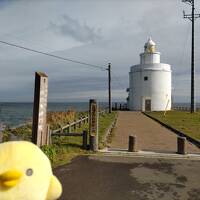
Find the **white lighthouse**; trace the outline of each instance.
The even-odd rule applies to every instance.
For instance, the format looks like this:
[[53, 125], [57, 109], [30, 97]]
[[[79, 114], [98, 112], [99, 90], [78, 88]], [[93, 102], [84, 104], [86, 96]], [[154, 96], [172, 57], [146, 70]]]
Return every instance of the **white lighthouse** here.
[[171, 109], [171, 65], [167, 64], [160, 63], [160, 52], [156, 52], [156, 45], [154, 41], [150, 38], [144, 47], [144, 53], [140, 53], [140, 64], [132, 66], [130, 70], [129, 77], [129, 89], [128, 106], [130, 110], [147, 111], [162, 111]]

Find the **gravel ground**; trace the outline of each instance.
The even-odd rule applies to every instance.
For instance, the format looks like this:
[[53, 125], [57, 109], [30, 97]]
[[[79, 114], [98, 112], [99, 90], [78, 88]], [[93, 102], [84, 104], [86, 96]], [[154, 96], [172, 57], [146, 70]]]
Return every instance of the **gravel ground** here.
[[[129, 135], [136, 135], [137, 137], [137, 144], [138, 150], [148, 151], [163, 152], [175, 152], [177, 151], [176, 147], [177, 143], [177, 135], [171, 131], [162, 126], [158, 123], [147, 117], [140, 112], [129, 112], [125, 111], [125, 112], [121, 111], [119, 113], [115, 131], [114, 133], [114, 137], [111, 144], [111, 148], [116, 148], [127, 149], [128, 147], [128, 139]], [[193, 145], [189, 143], [187, 143], [187, 152], [190, 153], [200, 153], [200, 149]]]

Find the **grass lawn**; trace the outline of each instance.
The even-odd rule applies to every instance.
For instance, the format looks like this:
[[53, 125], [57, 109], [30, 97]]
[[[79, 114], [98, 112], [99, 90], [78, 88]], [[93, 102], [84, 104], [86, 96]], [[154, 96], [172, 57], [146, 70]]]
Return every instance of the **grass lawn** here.
[[[43, 147], [44, 152], [46, 153], [51, 160], [54, 168], [55, 167], [68, 163], [72, 160], [71, 159], [79, 155], [85, 155], [93, 153], [93, 152], [85, 150], [82, 149], [82, 137], [68, 137], [62, 136], [60, 137], [56, 136], [52, 138], [52, 145], [48, 147]], [[111, 114], [107, 113], [101, 114], [99, 118], [99, 144], [102, 148], [103, 145], [102, 140], [108, 128], [114, 120], [116, 116], [116, 112], [112, 112]], [[85, 124], [84, 126], [77, 130], [75, 131], [80, 133], [84, 130], [88, 130], [88, 124]], [[53, 152], [50, 151], [54, 150], [53, 151]]]
[[[79, 155], [87, 154], [92, 153], [88, 151], [83, 149], [82, 146], [82, 137], [64, 136], [53, 136], [52, 139], [52, 145], [47, 146], [43, 146], [42, 149], [44, 151], [51, 161], [52, 164], [54, 168], [61, 165], [69, 163], [71, 160], [73, 158]], [[75, 131], [72, 130], [72, 132], [76, 132], [78, 133], [88, 129], [88, 124], [85, 124], [85, 125]]]
[[[82, 155], [91, 154], [92, 152], [82, 149], [82, 137], [73, 137], [57, 136], [53, 136], [52, 139], [52, 144], [48, 146], [43, 146], [42, 149], [49, 158], [50, 159], [53, 166], [54, 167], [68, 163], [72, 160], [71, 159], [79, 155]], [[116, 112], [112, 112], [111, 114], [107, 113], [104, 113], [99, 116], [99, 144], [102, 148], [103, 145], [102, 140], [108, 128], [114, 120], [116, 116]], [[24, 140], [31, 141], [31, 125], [25, 125], [25, 126], [17, 128], [11, 131], [13, 135], [18, 135]], [[72, 132], [80, 133], [84, 130], [88, 130], [88, 124], [85, 124], [80, 128], [75, 131], [73, 129]], [[10, 130], [6, 130], [5, 132], [4, 130], [4, 135], [5, 141], [9, 140], [9, 136]]]
[[166, 114], [166, 116], [164, 116], [164, 112], [154, 112], [146, 113], [149, 115], [153, 117], [178, 130], [183, 132], [191, 137], [200, 141], [200, 112], [198, 112], [191, 114], [190, 112], [182, 111], [168, 111]]
[[100, 115], [99, 120], [99, 148], [103, 148], [105, 144], [103, 140], [104, 137], [107, 130], [111, 124], [114, 120], [116, 116], [117, 113], [115, 112], [113, 112], [109, 114], [110, 113], [108, 113]]

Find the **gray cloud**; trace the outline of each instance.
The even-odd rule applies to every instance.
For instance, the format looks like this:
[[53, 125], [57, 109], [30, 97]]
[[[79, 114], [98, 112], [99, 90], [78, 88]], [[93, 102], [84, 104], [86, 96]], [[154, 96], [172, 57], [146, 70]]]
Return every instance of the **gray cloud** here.
[[101, 38], [100, 33], [100, 29], [97, 29], [97, 30], [87, 25], [86, 23], [82, 24], [77, 20], [72, 18], [71, 17], [67, 15], [63, 15], [63, 23], [61, 24], [51, 22], [50, 24], [50, 28], [56, 32], [61, 34], [64, 36], [69, 36], [76, 40], [80, 42], [93, 42], [96, 40]]
[[[182, 19], [182, 11], [184, 8], [188, 14], [190, 8], [179, 0], [175, 1], [171, 0], [166, 1], [162, 0], [120, 0], [98, 1], [84, 0], [68, 1], [64, 0], [56, 1], [23, 1], [15, 1], [11, 4], [7, 3], [1, 10], [1, 15], [0, 22], [4, 28], [0, 32], [0, 39], [8, 41], [39, 50], [50, 52], [56, 55], [78, 60], [89, 63], [106, 67], [107, 63], [111, 61], [114, 75], [112, 79], [114, 99], [121, 99], [125, 100], [127, 94], [125, 90], [128, 85], [128, 74], [131, 65], [139, 64], [139, 55], [143, 50], [144, 43], [150, 35], [157, 44], [158, 49], [161, 53], [161, 60], [162, 62], [171, 64], [173, 73], [173, 96], [176, 101], [189, 101], [190, 93], [190, 56], [191, 48], [190, 44], [191, 32], [191, 23]], [[88, 67], [71, 63], [5, 46], [0, 45], [1, 54], [0, 55], [0, 101], [3, 99], [15, 99], [23, 101], [32, 100], [35, 71], [43, 71], [47, 73], [49, 77], [49, 95], [50, 101], [65, 100], [84, 100], [92, 97], [96, 97], [107, 100], [107, 72], [98, 70]], [[200, 61], [198, 57], [200, 53], [200, 48], [198, 45], [200, 42], [200, 20], [196, 20], [196, 80], [197, 100], [200, 101], [200, 80], [198, 77], [200, 73]], [[200, 7], [200, 3], [196, 1], [197, 6], [196, 13]]]
[[14, 0], [1, 0], [0, 3], [0, 9], [2, 9], [11, 4]]

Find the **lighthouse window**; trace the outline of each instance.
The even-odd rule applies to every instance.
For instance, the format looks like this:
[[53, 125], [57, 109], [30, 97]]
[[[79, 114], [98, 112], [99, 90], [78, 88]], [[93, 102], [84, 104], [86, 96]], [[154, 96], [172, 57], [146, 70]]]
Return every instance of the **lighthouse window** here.
[[148, 76], [145, 76], [144, 79], [144, 81], [147, 81], [148, 80]]

